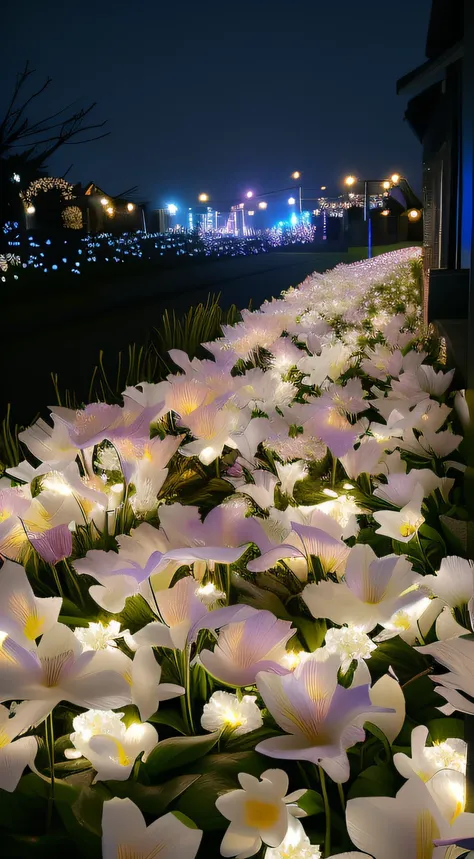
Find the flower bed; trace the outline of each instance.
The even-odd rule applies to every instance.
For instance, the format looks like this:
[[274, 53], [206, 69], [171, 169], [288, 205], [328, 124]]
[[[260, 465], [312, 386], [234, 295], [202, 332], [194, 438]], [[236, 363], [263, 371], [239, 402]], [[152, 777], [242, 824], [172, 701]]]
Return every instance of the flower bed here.
[[439, 342], [422, 328], [419, 305], [420, 251], [410, 248], [315, 276], [223, 330], [223, 338], [207, 345], [209, 360], [191, 359], [176, 349], [169, 356], [180, 371], [160, 382], [126, 388], [122, 404], [93, 403], [78, 411], [58, 407], [19, 436], [27, 458], [9, 469], [0, 484], [0, 640], [0, 766], [2, 855], [91, 857], [226, 856], [306, 859], [343, 853], [380, 859], [450, 857], [459, 854], [433, 842], [474, 837], [474, 816], [464, 812], [466, 756], [463, 714], [473, 713], [472, 638], [473, 569], [464, 544], [467, 516], [462, 499], [462, 396], [451, 391], [453, 371], [446, 371]]
[[168, 233], [124, 233], [118, 236], [107, 233], [74, 237], [68, 232], [60, 235], [56, 233], [50, 239], [29, 232], [26, 237], [21, 233], [18, 223], [10, 222], [3, 226], [8, 253], [0, 255], [0, 278], [1, 282], [16, 281], [26, 272], [31, 276], [42, 274], [53, 276], [58, 273], [80, 275], [96, 267], [109, 268], [124, 264], [133, 266], [138, 263], [169, 264], [177, 261], [227, 257], [246, 256], [269, 252], [277, 248], [308, 244], [315, 241], [315, 230], [314, 226], [301, 224], [294, 227], [277, 228], [241, 238], [212, 231], [193, 234], [184, 232]]

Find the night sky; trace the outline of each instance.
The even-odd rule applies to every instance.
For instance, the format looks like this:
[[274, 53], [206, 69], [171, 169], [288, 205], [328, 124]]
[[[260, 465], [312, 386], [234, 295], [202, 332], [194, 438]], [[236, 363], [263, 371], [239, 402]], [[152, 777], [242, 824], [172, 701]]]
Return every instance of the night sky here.
[[107, 119], [111, 135], [98, 143], [64, 148], [49, 164], [50, 175], [61, 175], [73, 161], [69, 181], [94, 181], [111, 195], [138, 184], [137, 199], [150, 201], [154, 207], [170, 202], [192, 205], [199, 192], [206, 191], [218, 207], [238, 200], [247, 188], [262, 192], [286, 186], [290, 172], [301, 170], [306, 188], [327, 185], [335, 194], [348, 171], [363, 177], [382, 177], [396, 170], [407, 176], [416, 188], [420, 186], [421, 153], [415, 137], [403, 120], [404, 100], [395, 94], [396, 79], [422, 62], [431, 0], [243, 0], [233, 4], [215, 0], [164, 2], [160, 0], [83, 0], [77, 4], [56, 0], [22, 0], [21, 4], [10, 1], [4, 13], [0, 72], [2, 109], [17, 72], [29, 58], [41, 78], [49, 75], [55, 79], [42, 103], [46, 113], [76, 99], [81, 106], [97, 101], [96, 120]]

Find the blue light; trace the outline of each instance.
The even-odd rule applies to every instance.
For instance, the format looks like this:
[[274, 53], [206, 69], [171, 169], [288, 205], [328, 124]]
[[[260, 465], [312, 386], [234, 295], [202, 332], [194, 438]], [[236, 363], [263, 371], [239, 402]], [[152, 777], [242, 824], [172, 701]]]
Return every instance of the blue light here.
[[298, 218], [296, 214], [294, 213], [292, 213], [290, 217], [290, 222], [292, 226], [295, 226], [298, 222]]

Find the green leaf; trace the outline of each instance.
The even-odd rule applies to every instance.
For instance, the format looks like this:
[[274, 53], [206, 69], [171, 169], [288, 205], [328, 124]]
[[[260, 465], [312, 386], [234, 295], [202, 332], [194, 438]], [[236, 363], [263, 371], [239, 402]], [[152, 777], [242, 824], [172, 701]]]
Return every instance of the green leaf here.
[[395, 781], [395, 774], [392, 767], [383, 764], [367, 767], [356, 779], [349, 789], [347, 796], [348, 799], [367, 796], [395, 796], [397, 788]]
[[254, 750], [257, 744], [265, 739], [275, 736], [281, 735], [281, 730], [264, 725], [263, 726], [255, 730], [240, 736], [235, 737], [231, 734], [225, 745], [225, 751], [249, 751]]
[[171, 738], [159, 742], [149, 756], [144, 766], [148, 775], [152, 778], [172, 770], [180, 768], [207, 754], [216, 743], [219, 737], [219, 731], [211, 734], [187, 737]]
[[77, 859], [78, 855], [74, 842], [71, 838], [65, 835], [53, 835], [31, 836], [7, 834], [2, 833], [1, 850], [1, 856], [5, 859], [52, 859], [52, 857], [68, 857], [68, 859]]
[[160, 709], [153, 716], [149, 717], [148, 721], [158, 724], [166, 725], [173, 728], [180, 734], [185, 735], [186, 733], [186, 729], [181, 715], [171, 708], [165, 709]]
[[431, 738], [434, 742], [442, 742], [450, 738], [457, 738], [464, 739], [464, 722], [460, 719], [443, 717], [427, 721], [426, 726], [429, 731]]
[[294, 623], [295, 625], [301, 633], [305, 641], [308, 648], [312, 652], [322, 646], [327, 630], [326, 622], [322, 619], [316, 620], [312, 620], [301, 617], [294, 617]]
[[313, 789], [308, 789], [304, 795], [297, 802], [298, 806], [306, 812], [307, 816], [324, 813], [324, 804], [321, 795]]
[[194, 822], [194, 821], [184, 814], [182, 812], [174, 810], [174, 811], [170, 812], [181, 822], [189, 828], [194, 829], [198, 828]]
[[364, 729], [368, 731], [380, 741], [384, 747], [388, 761], [392, 757], [390, 744], [386, 736], [382, 730], [377, 726], [369, 721], [364, 723]]
[[169, 805], [200, 778], [199, 774], [195, 774], [178, 776], [160, 785], [146, 785], [133, 781], [108, 781], [107, 786], [113, 796], [121, 798], [130, 798], [142, 812], [157, 816], [165, 812]]

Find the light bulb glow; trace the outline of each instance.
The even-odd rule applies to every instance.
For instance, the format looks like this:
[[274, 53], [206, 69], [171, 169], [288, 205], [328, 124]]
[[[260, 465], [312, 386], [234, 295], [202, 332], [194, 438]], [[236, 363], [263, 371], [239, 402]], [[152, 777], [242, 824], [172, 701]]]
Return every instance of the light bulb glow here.
[[263, 201], [261, 201], [258, 203], [258, 207], [261, 209], [264, 210], [266, 209], [268, 205], [267, 202]]
[[249, 190], [248, 192], [247, 190], [246, 197], [249, 199], [253, 197], [253, 191]]
[[127, 209], [130, 213], [135, 210], [135, 206], [133, 203], [129, 202], [127, 205]]
[[107, 198], [103, 197], [100, 200], [101, 205], [105, 207], [106, 206], [107, 206], [109, 202]]
[[301, 177], [301, 173], [299, 171], [295, 171], [291, 174], [291, 178], [295, 180], [299, 179]]
[[355, 176], [351, 175], [349, 175], [344, 179], [344, 183], [349, 187], [353, 186], [356, 182], [356, 180]]
[[390, 214], [388, 209], [385, 209], [381, 211], [381, 216], [387, 217]]
[[296, 201], [294, 197], [292, 196], [288, 198], [288, 204], [291, 205], [295, 205]]
[[198, 198], [200, 202], [207, 202], [209, 199], [209, 195], [205, 193], [201, 193]]
[[35, 208], [33, 205], [29, 205], [26, 210], [27, 214], [29, 214], [30, 215], [35, 213]]
[[389, 190], [391, 186], [391, 182], [389, 180], [385, 180], [382, 184], [382, 186], [385, 190]]
[[417, 221], [421, 216], [421, 212], [417, 209], [410, 209], [408, 212], [408, 216], [411, 221]]
[[392, 184], [398, 184], [400, 180], [400, 174], [396, 173], [394, 173], [393, 175], [392, 173], [391, 180]]

